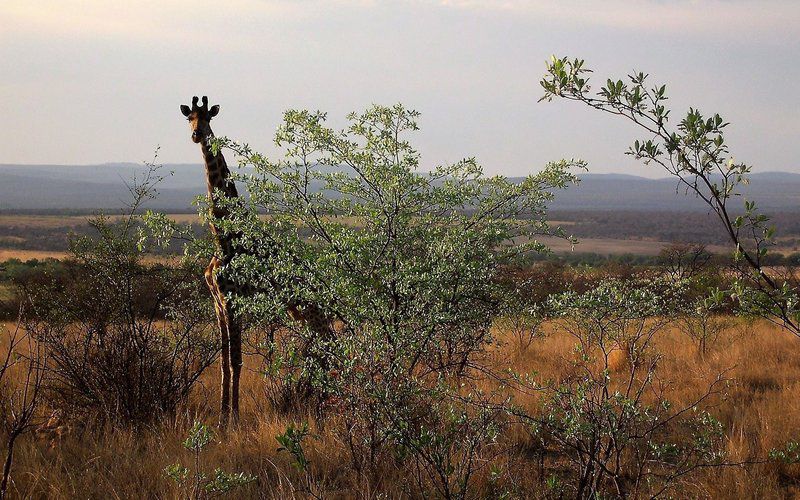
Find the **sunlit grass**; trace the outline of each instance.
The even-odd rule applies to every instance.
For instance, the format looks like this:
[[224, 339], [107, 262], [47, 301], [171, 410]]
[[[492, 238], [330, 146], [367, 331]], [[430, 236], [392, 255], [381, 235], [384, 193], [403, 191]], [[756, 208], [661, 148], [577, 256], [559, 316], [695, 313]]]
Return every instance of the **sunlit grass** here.
[[[733, 328], [726, 330], [703, 359], [694, 343], [674, 327], [657, 336], [656, 346], [663, 355], [657, 374], [667, 386], [667, 396], [677, 405], [687, 403], [702, 393], [720, 372], [732, 381], [712, 411], [728, 428], [728, 451], [732, 460], [764, 459], [771, 450], [800, 435], [800, 340], [768, 323], [738, 320]], [[178, 492], [162, 472], [166, 465], [189, 458], [180, 443], [194, 420], [216, 422], [218, 370], [213, 367], [205, 372], [188, 402], [177, 415], [137, 434], [130, 430], [95, 427], [91, 422], [73, 424], [69, 434], [55, 441], [27, 436], [19, 445], [12, 492], [23, 497], [74, 498], [177, 498]], [[310, 415], [277, 415], [268, 405], [256, 358], [249, 358], [242, 382], [242, 423], [224, 439], [210, 447], [205, 459], [209, 466], [259, 475], [259, 482], [236, 493], [246, 498], [266, 498], [305, 497], [309, 479], [292, 467], [289, 455], [277, 451], [276, 437], [291, 423], [309, 421], [314, 438], [308, 439], [306, 452], [311, 462], [311, 485], [322, 497], [369, 497], [380, 491], [393, 498], [407, 492], [405, 472], [388, 465], [370, 483], [353, 471], [345, 442], [331, 431], [334, 426], [319, 426]], [[768, 498], [791, 497], [800, 492], [796, 485], [800, 478], [798, 467], [764, 464], [702, 471], [688, 495], [715, 498]], [[549, 332], [524, 349], [508, 331], [495, 331], [499, 341], [488, 362], [498, 368], [512, 368], [521, 372], [536, 372], [538, 379], [558, 381], [568, 374], [574, 341], [567, 335]], [[524, 427], [510, 427], [501, 437], [495, 456], [489, 459], [495, 469], [503, 471], [505, 481], [532, 495], [543, 490], [537, 463], [529, 451], [534, 445]], [[476, 476], [476, 493], [489, 494], [489, 466]], [[516, 401], [536, 413], [539, 398], [535, 395], [516, 397]], [[492, 383], [484, 382], [485, 389], [492, 389]]]

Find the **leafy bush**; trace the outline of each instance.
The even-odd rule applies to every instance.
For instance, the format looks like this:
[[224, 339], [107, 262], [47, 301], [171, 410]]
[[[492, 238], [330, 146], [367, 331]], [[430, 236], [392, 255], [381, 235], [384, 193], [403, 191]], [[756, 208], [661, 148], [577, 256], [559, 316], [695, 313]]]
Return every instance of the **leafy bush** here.
[[[320, 413], [342, 415], [342, 437], [349, 445], [355, 469], [371, 475], [380, 460], [409, 460], [397, 452], [405, 449], [437, 474], [434, 483], [445, 496], [463, 496], [479, 445], [470, 445], [467, 436], [488, 440], [486, 430], [474, 424], [477, 413], [458, 409], [459, 378], [466, 374], [491, 341], [490, 326], [509, 298], [496, 279], [502, 267], [528, 253], [545, 250], [537, 236], [564, 234], [548, 226], [544, 211], [554, 192], [576, 179], [568, 170], [583, 163], [563, 160], [516, 184], [503, 177], [485, 177], [475, 159], [468, 159], [424, 173], [419, 172], [420, 158], [406, 138], [417, 127], [417, 113], [399, 106], [377, 107], [349, 116], [349, 126], [339, 133], [325, 125], [325, 114], [289, 110], [275, 140], [285, 151], [285, 158], [273, 161], [244, 145], [222, 140], [219, 145], [235, 151], [239, 165], [252, 166], [255, 173], [244, 177], [251, 199], [219, 202], [229, 204], [230, 216], [216, 223], [237, 237], [246, 252], [231, 262], [229, 276], [255, 290], [252, 296], [238, 298], [238, 310], [266, 323], [281, 327], [261, 345], [268, 361], [265, 371], [274, 383], [305, 380], [321, 395]], [[324, 338], [288, 314], [286, 304], [312, 304], [336, 323], [335, 336]], [[463, 468], [452, 461], [465, 460]], [[453, 458], [442, 461], [442, 453]]]
[[610, 280], [585, 293], [570, 292], [550, 297], [547, 308], [559, 327], [577, 340], [573, 364], [566, 379], [554, 386], [546, 386], [541, 416], [524, 416], [534, 433], [549, 451], [567, 460], [571, 466], [561, 471], [553, 481], [577, 498], [658, 496], [680, 484], [686, 485], [692, 473], [702, 468], [724, 464], [724, 434], [722, 424], [707, 411], [710, 401], [723, 388], [721, 377], [698, 398], [685, 407], [674, 407], [664, 396], [666, 384], [658, 375], [659, 354], [654, 345], [655, 336], [681, 312], [682, 287], [663, 280]]
[[678, 320], [678, 324], [682, 331], [697, 344], [698, 353], [702, 358], [708, 353], [709, 349], [713, 347], [722, 332], [732, 327], [735, 322], [732, 318], [721, 313], [716, 303], [708, 299], [699, 299], [688, 305], [685, 312]]
[[167, 466], [164, 473], [183, 489], [183, 497], [199, 500], [220, 496], [233, 491], [257, 480], [257, 477], [243, 472], [233, 473], [226, 472], [219, 468], [210, 473], [203, 471], [202, 453], [214, 439], [214, 434], [212, 430], [200, 422], [195, 422], [182, 446], [193, 453], [194, 464], [192, 469], [177, 463]]
[[[681, 187], [701, 200], [717, 218], [732, 247], [736, 281], [728, 293], [736, 297], [742, 312], [781, 324], [794, 334], [800, 337], [800, 281], [793, 269], [781, 271], [770, 268], [770, 249], [776, 246], [776, 229], [768, 215], [761, 212], [755, 201], [743, 198], [742, 187], [749, 183], [750, 165], [735, 161], [724, 135], [729, 124], [718, 114], [704, 116], [700, 110], [691, 107], [675, 125], [670, 122], [672, 110], [667, 107], [666, 85], [651, 85], [648, 75], [643, 72], [633, 72], [624, 79], [608, 78], [604, 85], [594, 92], [590, 77], [592, 72], [581, 59], [557, 58], [553, 56], [547, 64], [547, 72], [540, 83], [544, 91], [541, 101], [559, 98], [580, 102], [594, 109], [625, 118], [635, 124], [646, 136], [633, 142], [626, 153], [646, 163], [658, 165], [676, 178]], [[742, 199], [742, 208], [734, 207], [733, 202]]]
[[59, 275], [64, 277], [63, 268], [60, 261], [50, 258], [42, 260], [32, 259], [23, 262], [15, 257], [0, 263], [0, 320], [16, 320], [22, 304], [22, 298], [18, 288], [28, 284], [30, 288], [35, 283], [42, 280], [45, 275], [55, 276]]
[[145, 423], [166, 412], [170, 412], [185, 398], [202, 371], [212, 362], [218, 349], [211, 330], [212, 318], [207, 298], [200, 285], [201, 268], [189, 261], [177, 265], [146, 262], [148, 240], [140, 235], [136, 210], [142, 199], [151, 194], [152, 184], [146, 183], [134, 190], [136, 198], [130, 213], [117, 221], [100, 215], [89, 222], [96, 231], [96, 236], [74, 237], [71, 242], [71, 259], [63, 265], [68, 278], [52, 276], [29, 283], [23, 289], [28, 308], [24, 319], [25, 327], [49, 354], [46, 391], [53, 405], [67, 410], [68, 415], [99, 413], [103, 418], [131, 423]]
[[5, 446], [5, 454], [0, 482], [0, 499], [6, 498], [11, 477], [16, 441], [33, 428], [36, 424], [40, 406], [44, 369], [47, 363], [46, 354], [33, 342], [29, 332], [24, 331], [19, 322], [12, 328], [0, 327], [0, 435]]

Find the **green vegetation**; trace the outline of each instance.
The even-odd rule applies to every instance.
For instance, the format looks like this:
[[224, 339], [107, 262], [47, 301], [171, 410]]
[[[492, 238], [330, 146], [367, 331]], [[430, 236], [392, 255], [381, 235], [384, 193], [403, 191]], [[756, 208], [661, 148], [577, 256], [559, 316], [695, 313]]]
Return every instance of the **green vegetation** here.
[[[634, 72], [623, 79], [610, 78], [594, 93], [590, 81], [590, 70], [584, 66], [584, 60], [552, 57], [547, 66], [547, 73], [541, 83], [545, 93], [541, 100], [560, 98], [581, 102], [594, 109], [624, 118], [634, 123], [646, 137], [634, 141], [627, 153], [649, 164], [656, 164], [675, 177], [686, 190], [702, 200], [717, 217], [732, 245], [738, 280], [730, 292], [737, 296], [744, 311], [777, 321], [800, 337], [800, 284], [793, 273], [783, 274], [769, 271], [767, 259], [770, 249], [776, 245], [776, 227], [770, 223], [770, 217], [760, 212], [755, 201], [741, 198], [741, 187], [747, 184], [751, 166], [734, 161], [725, 138], [725, 129], [729, 124], [718, 114], [706, 117], [697, 109], [691, 108], [674, 126], [670, 121], [671, 110], [666, 106], [667, 94], [665, 85], [650, 86], [647, 73]], [[732, 205], [740, 199], [743, 204], [737, 208]]]
[[[417, 479], [423, 492], [431, 487], [447, 498], [467, 495], [478, 452], [493, 438], [497, 411], [473, 410], [482, 396], [463, 394], [465, 377], [492, 341], [490, 332], [493, 316], [504, 301], [515, 300], [494, 279], [502, 267], [525, 254], [545, 250], [537, 237], [564, 234], [546, 223], [545, 208], [554, 191], [575, 180], [569, 169], [582, 163], [562, 160], [517, 184], [500, 177], [486, 178], [473, 158], [441, 167], [429, 174], [418, 173], [419, 155], [407, 140], [416, 127], [417, 113], [398, 106], [389, 108], [377, 107], [349, 116], [349, 127], [340, 133], [325, 126], [323, 113], [287, 111], [275, 142], [285, 150], [285, 159], [273, 162], [244, 145], [221, 141], [235, 152], [240, 165], [253, 166], [254, 174], [243, 178], [251, 197], [249, 202], [230, 205], [231, 217], [215, 222], [237, 237], [245, 252], [230, 263], [230, 278], [258, 289], [252, 297], [237, 297], [239, 307], [258, 322], [278, 324], [286, 333], [260, 345], [266, 359], [265, 371], [274, 385], [309, 384], [318, 401], [317, 413], [335, 401], [335, 411], [345, 416], [338, 431], [350, 447], [352, 466], [372, 478], [381, 462], [407, 456], [426, 472]], [[287, 315], [285, 304], [290, 301], [317, 305], [340, 324], [332, 338], [321, 338]], [[318, 193], [309, 189], [314, 182], [323, 185]], [[254, 215], [262, 211], [271, 215], [267, 220]]]
[[243, 487], [257, 480], [255, 476], [243, 473], [228, 473], [219, 468], [210, 473], [204, 472], [202, 458], [203, 452], [215, 439], [214, 433], [208, 426], [196, 421], [189, 431], [188, 436], [183, 443], [184, 447], [193, 454], [193, 470], [176, 462], [165, 469], [164, 473], [181, 487], [183, 497], [200, 500], [222, 495]]
[[[550, 254], [543, 238], [572, 240], [547, 214], [556, 192], [574, 182], [583, 162], [563, 159], [520, 181], [486, 176], [475, 159], [464, 159], [423, 174], [419, 152], [410, 144], [419, 115], [399, 105], [350, 114], [345, 130], [333, 130], [320, 112], [288, 111], [275, 136], [283, 154], [272, 159], [228, 138], [216, 140], [215, 148], [235, 154], [249, 198], [215, 199], [226, 215], [213, 224], [235, 239], [237, 254], [218, 271], [245, 291], [229, 296], [243, 325], [247, 355], [241, 420], [217, 432], [203, 424], [217, 407], [204, 382], [216, 379], [208, 370], [221, 346], [213, 333], [212, 302], [202, 286], [202, 265], [212, 250], [197, 229], [156, 213], [140, 214], [142, 202], [155, 196], [156, 168], [132, 188], [133, 202], [125, 217], [93, 217], [89, 233], [71, 235], [70, 259], [5, 263], [2, 283], [14, 292], [5, 313], [19, 321], [3, 335], [0, 377], [6, 458], [2, 492], [11, 485], [20, 496], [84, 496], [205, 498], [227, 494], [256, 497], [619, 498], [687, 497], [724, 492], [756, 497], [767, 491], [788, 494], [796, 446], [778, 422], [800, 376], [789, 368], [764, 372], [762, 360], [780, 344], [777, 334], [755, 342], [753, 323], [732, 319], [731, 312], [769, 318], [797, 335], [795, 257], [769, 253], [776, 234], [750, 200], [736, 217], [728, 206], [749, 169], [729, 162], [719, 116], [705, 119], [693, 109], [675, 130], [669, 129], [664, 87], [646, 89], [644, 74], [631, 75], [629, 84], [611, 80], [594, 96], [582, 62], [553, 58], [543, 83], [546, 100], [563, 96], [630, 119], [656, 137], [634, 143], [631, 155], [664, 166], [710, 206], [737, 249], [731, 259], [713, 255], [701, 244], [672, 245], [653, 257]], [[303, 310], [321, 311], [331, 328], [317, 328], [301, 318]], [[152, 259], [163, 249], [182, 251], [183, 259]], [[760, 421], [762, 436], [751, 435], [747, 415]], [[771, 366], [780, 367], [791, 355], [784, 352]], [[14, 483], [13, 467], [27, 467]], [[108, 471], [108, 453], [119, 470]]]

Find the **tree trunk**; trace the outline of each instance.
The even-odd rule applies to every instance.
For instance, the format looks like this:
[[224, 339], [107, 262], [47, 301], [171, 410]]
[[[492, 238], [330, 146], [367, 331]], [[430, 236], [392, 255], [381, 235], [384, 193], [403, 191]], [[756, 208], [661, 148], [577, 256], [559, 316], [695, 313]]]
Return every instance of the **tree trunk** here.
[[3, 470], [2, 482], [0, 484], [0, 500], [6, 498], [6, 493], [11, 471], [13, 460], [13, 454], [15, 442], [19, 434], [14, 432], [13, 431], [8, 440], [8, 448]]
[[[241, 369], [243, 364], [242, 357], [242, 343], [241, 328], [238, 322], [234, 320], [229, 320], [228, 326], [230, 366], [231, 370], [231, 409], [233, 422], [237, 424], [239, 417], [239, 393]], [[226, 304], [226, 314], [228, 318], [232, 318], [233, 314], [229, 304]]]

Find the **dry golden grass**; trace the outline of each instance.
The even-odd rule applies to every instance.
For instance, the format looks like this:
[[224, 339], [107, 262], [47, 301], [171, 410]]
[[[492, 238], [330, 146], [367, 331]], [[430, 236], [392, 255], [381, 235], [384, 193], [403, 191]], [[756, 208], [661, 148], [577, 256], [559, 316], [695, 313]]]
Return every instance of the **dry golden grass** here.
[[[689, 402], [701, 394], [721, 371], [732, 381], [713, 412], [728, 428], [730, 459], [747, 460], [766, 457], [770, 450], [800, 436], [800, 339], [766, 323], [739, 321], [720, 337], [703, 359], [689, 339], [673, 328], [658, 335], [656, 344], [663, 357], [659, 366], [659, 377], [669, 383], [667, 395], [676, 405]], [[195, 418], [210, 423], [215, 422], [217, 401], [217, 370], [207, 370], [187, 405], [175, 417], [138, 433], [128, 430], [94, 428], [91, 423], [74, 426], [72, 432], [54, 445], [31, 434], [19, 441], [11, 491], [14, 496], [34, 498], [179, 498], [180, 493], [163, 474], [164, 467], [178, 460], [190, 466], [189, 455], [180, 444]], [[318, 427], [310, 417], [276, 415], [265, 401], [260, 374], [248, 370], [242, 378], [242, 421], [240, 427], [228, 435], [228, 440], [211, 445], [205, 459], [209, 470], [217, 467], [256, 474], [260, 480], [235, 494], [235, 498], [307, 498], [300, 490], [306, 479], [291, 466], [288, 455], [278, 452], [275, 438], [292, 421], [309, 420], [315, 437], [307, 442], [315, 493], [325, 498], [372, 498], [381, 492], [391, 499], [403, 494], [404, 473], [386, 466], [377, 484], [366, 485], [350, 468], [347, 448], [331, 431]], [[671, 492], [677, 496], [713, 498], [788, 498], [800, 495], [800, 467], [768, 464], [701, 471], [693, 489]], [[491, 354], [491, 363], [525, 372], [537, 371], [542, 378], [557, 381], [566, 375], [574, 341], [566, 335], [554, 333], [534, 341], [528, 348], [522, 348], [508, 332], [496, 332], [502, 341]], [[531, 443], [524, 429], [510, 428], [500, 441], [504, 451], [491, 462], [531, 496], [540, 490], [536, 461], [526, 451]], [[488, 495], [488, 466], [477, 477], [474, 495]], [[536, 396], [518, 398], [518, 403], [535, 408]]]
[[[0, 214], [0, 226], [30, 227], [33, 228], [67, 228], [83, 226], [87, 224], [87, 220], [93, 217], [92, 215], [26, 215]], [[188, 213], [186, 214], [168, 214], [169, 217], [181, 223], [200, 222], [197, 213]], [[109, 217], [116, 220], [122, 216], [117, 215], [113, 215]]]
[[81, 226], [86, 224], [87, 216], [81, 215], [16, 215], [2, 214], [0, 217], [0, 226], [48, 228], [74, 227]]
[[9, 300], [13, 298], [15, 294], [15, 289], [10, 286], [8, 286], [0, 285], [0, 301], [7, 300]]
[[[0, 263], [12, 259], [17, 259], [24, 262], [35, 259], [42, 260], [50, 258], [61, 260], [71, 256], [70, 252], [43, 251], [31, 250], [8, 250], [0, 249]], [[170, 255], [161, 255], [145, 254], [142, 260], [146, 263], [174, 263], [180, 261], [180, 256]], [[3, 288], [0, 284], [0, 296]]]
[[[602, 255], [612, 255], [629, 254], [651, 256], [657, 256], [662, 249], [672, 244], [671, 242], [643, 239], [586, 238], [579, 238], [579, 243], [573, 248], [576, 253], [596, 253]], [[561, 253], [573, 251], [568, 241], [558, 238], [545, 237], [540, 240], [557, 253]], [[723, 254], [731, 253], [729, 247], [721, 245], [708, 245], [707, 249], [711, 252]]]
[[[668, 397], [676, 406], [687, 404], [701, 395], [717, 375], [724, 372], [731, 382], [714, 412], [728, 430], [730, 459], [734, 462], [766, 458], [770, 450], [800, 437], [800, 339], [781, 329], [765, 322], [753, 323], [739, 320], [734, 327], [723, 333], [707, 355], [702, 358], [696, 345], [674, 327], [656, 337], [656, 347], [663, 356], [658, 369], [659, 378], [669, 382]], [[697, 491], [690, 494], [711, 498], [793, 498], [800, 495], [800, 466], [761, 465], [710, 470], [701, 478]], [[517, 370], [537, 370], [546, 378], [551, 378], [557, 382], [565, 375], [574, 341], [566, 335], [553, 335], [536, 342], [528, 350], [514, 349], [503, 356]]]
[[62, 259], [68, 254], [66, 252], [31, 250], [7, 249], [0, 249], [0, 262], [1, 262], [11, 259], [18, 259], [22, 261], [26, 261], [34, 259], [38, 259], [41, 260], [49, 258]]

